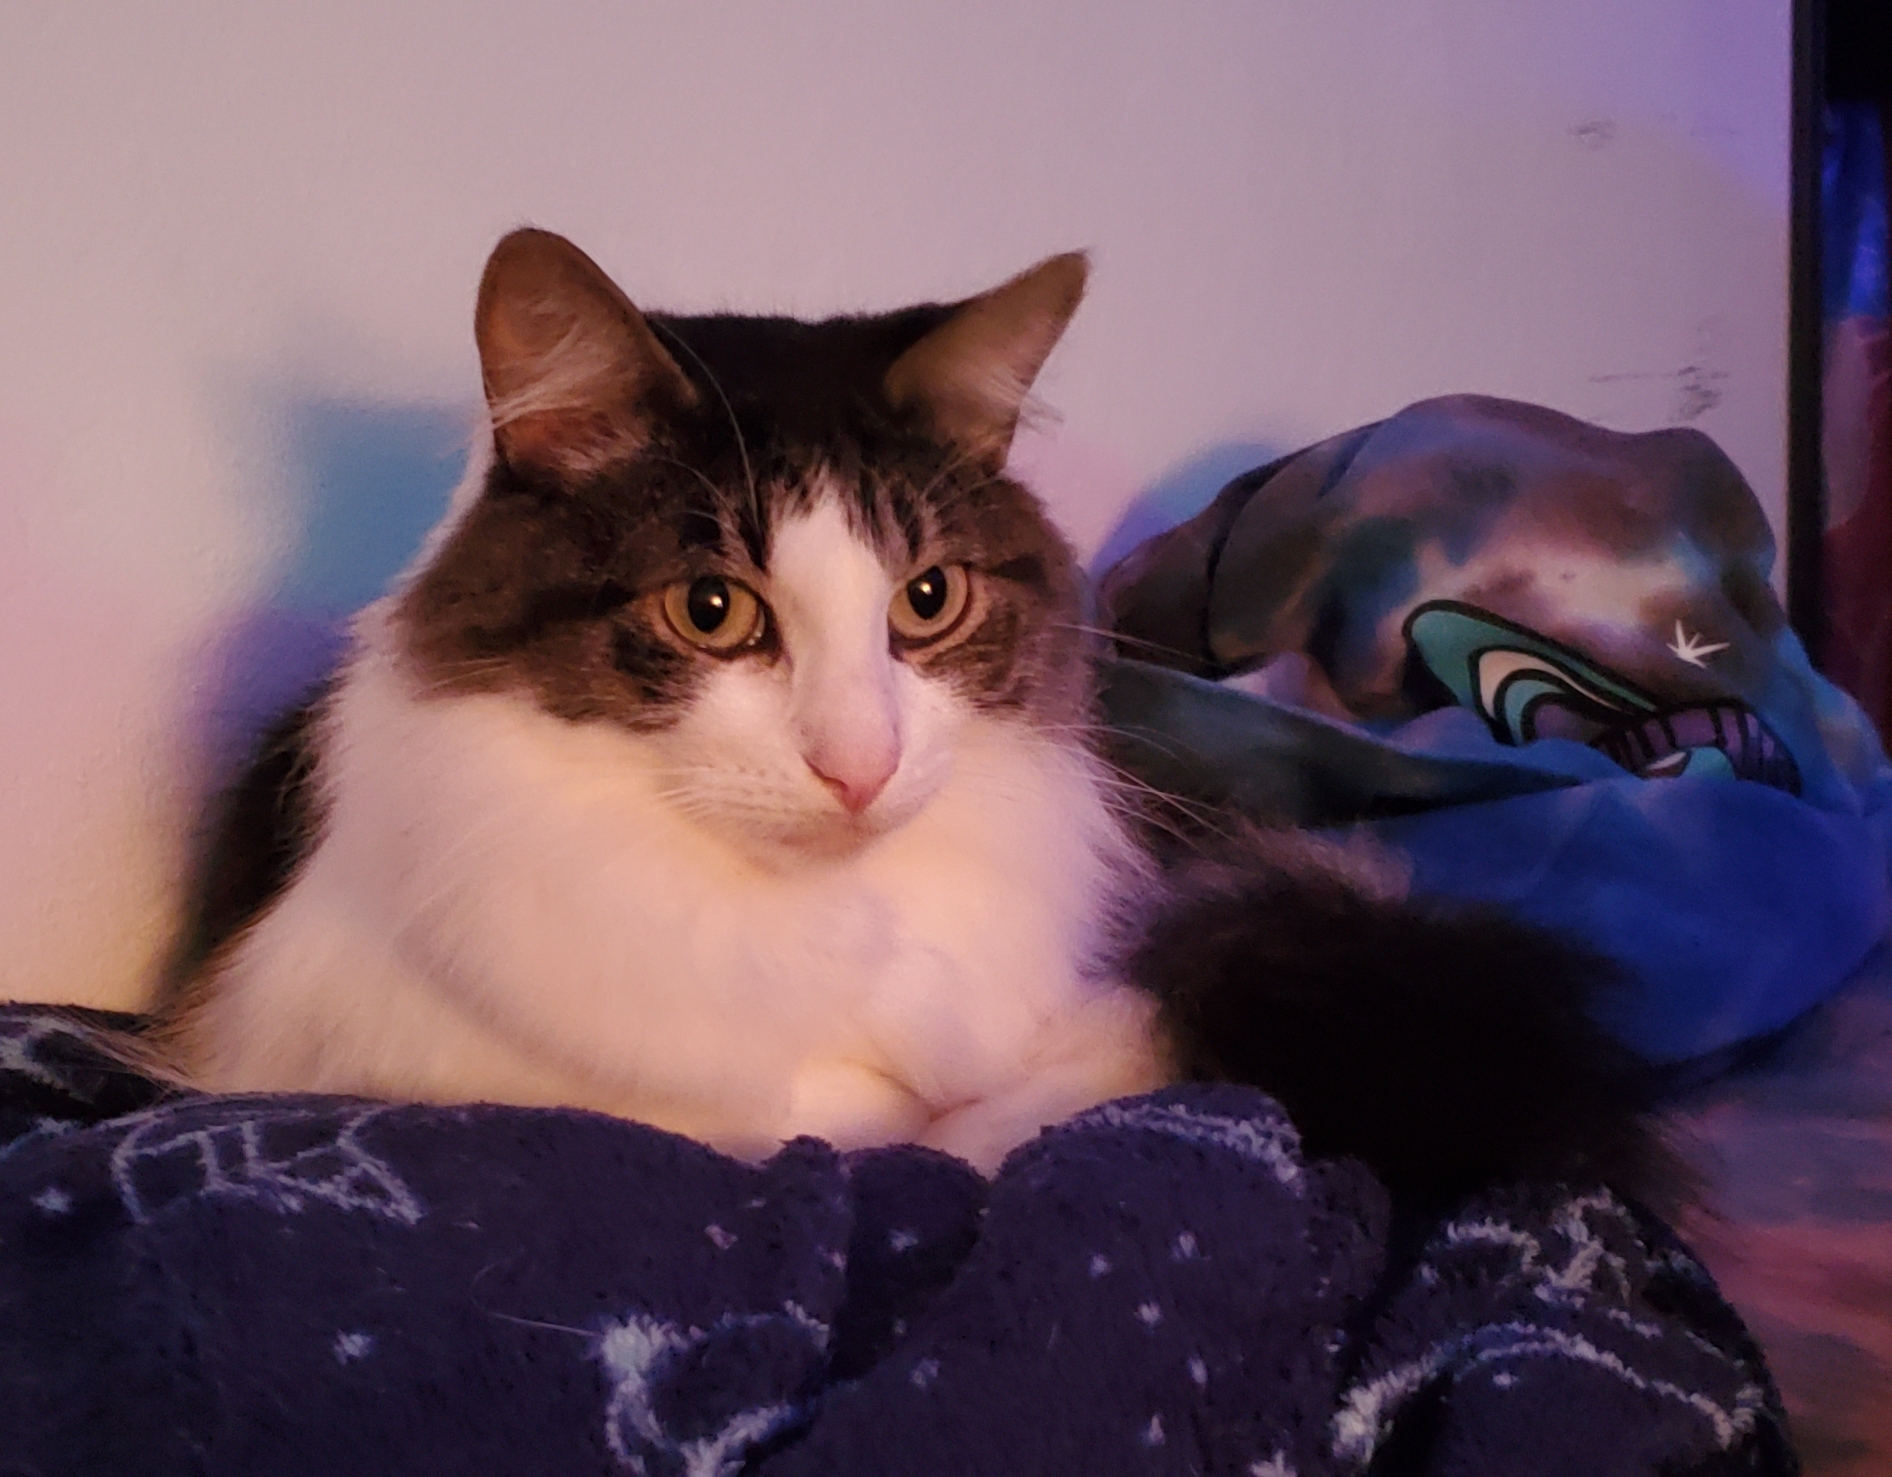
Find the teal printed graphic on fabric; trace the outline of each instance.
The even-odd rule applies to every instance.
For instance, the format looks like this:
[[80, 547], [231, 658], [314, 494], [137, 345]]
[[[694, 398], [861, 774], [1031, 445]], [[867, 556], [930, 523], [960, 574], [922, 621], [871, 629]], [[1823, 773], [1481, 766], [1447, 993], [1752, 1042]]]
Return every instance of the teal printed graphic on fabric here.
[[1606, 724], [1626, 712], [1648, 715], [1658, 706], [1648, 695], [1602, 670], [1571, 649], [1478, 608], [1453, 601], [1434, 601], [1415, 608], [1405, 623], [1405, 638], [1460, 704], [1475, 709], [1491, 723], [1499, 739], [1520, 745], [1537, 737], [1536, 722], [1538, 705], [1546, 702]]
[[[1665, 709], [1652, 695], [1572, 648], [1477, 607], [1442, 599], [1415, 607], [1402, 628], [1411, 652], [1460, 704], [1480, 714], [1500, 742], [1519, 747], [1541, 738], [1567, 738], [1597, 749], [1629, 772], [1645, 779], [1698, 778], [1757, 781], [1798, 795], [1801, 781], [1796, 764], [1776, 735], [1739, 699]], [[1678, 621], [1674, 650], [1687, 661], [1700, 662], [1717, 648], [1693, 641]]]

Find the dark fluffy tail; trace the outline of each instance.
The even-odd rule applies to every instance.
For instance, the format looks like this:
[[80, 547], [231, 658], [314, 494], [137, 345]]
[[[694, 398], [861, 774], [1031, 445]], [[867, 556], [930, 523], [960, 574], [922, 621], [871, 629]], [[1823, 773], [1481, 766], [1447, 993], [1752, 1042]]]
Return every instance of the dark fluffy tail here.
[[1574, 945], [1486, 909], [1403, 899], [1403, 886], [1364, 854], [1292, 833], [1255, 831], [1194, 856], [1173, 869], [1171, 897], [1132, 956], [1131, 977], [1158, 997], [1177, 1071], [1187, 1079], [1236, 1081], [1260, 1087], [1276, 1098], [1297, 1124], [1311, 1157], [1350, 1156], [1361, 1160], [1395, 1191], [1432, 1198], [1456, 1197], [1485, 1186], [1534, 1179], [1607, 1186], [1662, 1210], [1677, 1209], [1689, 1191], [1679, 1164], [1641, 1114], [1647, 1070], [1594, 1023], [1597, 1003], [1624, 983], [1614, 966]]

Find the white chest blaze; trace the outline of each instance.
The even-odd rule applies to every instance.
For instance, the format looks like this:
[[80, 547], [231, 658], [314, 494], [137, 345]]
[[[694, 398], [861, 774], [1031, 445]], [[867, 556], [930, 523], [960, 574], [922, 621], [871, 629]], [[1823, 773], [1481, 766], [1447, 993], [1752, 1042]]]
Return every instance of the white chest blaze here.
[[206, 1084], [227, 1089], [294, 1087], [426, 1099], [570, 1104], [621, 1113], [751, 1153], [804, 1131], [850, 1146], [924, 1137], [988, 1165], [1045, 1121], [1158, 1080], [1144, 1001], [1094, 975], [1114, 906], [1141, 874], [1085, 750], [1016, 719], [988, 715], [889, 651], [885, 613], [897, 579], [828, 501], [777, 530], [766, 591], [783, 649], [779, 660], [722, 663], [675, 726], [656, 735], [557, 719], [520, 694], [424, 695], [380, 606], [360, 620], [356, 653], [328, 713], [321, 777], [328, 808], [325, 836], [289, 890], [230, 953], [186, 1044]]

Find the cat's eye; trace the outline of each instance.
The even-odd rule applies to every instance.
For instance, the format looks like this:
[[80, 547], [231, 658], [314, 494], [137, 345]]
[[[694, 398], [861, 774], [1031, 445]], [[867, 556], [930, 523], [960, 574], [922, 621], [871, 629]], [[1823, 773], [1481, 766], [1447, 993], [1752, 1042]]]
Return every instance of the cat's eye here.
[[669, 585], [663, 593], [663, 605], [666, 617], [679, 636], [694, 645], [717, 654], [730, 654], [755, 644], [764, 633], [766, 611], [758, 596], [739, 583], [713, 574]]
[[964, 616], [970, 602], [971, 582], [967, 570], [961, 565], [933, 565], [911, 578], [896, 592], [889, 609], [889, 623], [896, 636], [909, 643], [923, 643], [938, 640], [953, 630]]

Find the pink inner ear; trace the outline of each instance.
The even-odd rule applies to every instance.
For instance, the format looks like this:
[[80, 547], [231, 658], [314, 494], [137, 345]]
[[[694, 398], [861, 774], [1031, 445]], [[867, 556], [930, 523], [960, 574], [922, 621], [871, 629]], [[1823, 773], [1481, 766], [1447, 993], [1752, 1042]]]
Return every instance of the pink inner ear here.
[[645, 376], [639, 363], [609, 324], [569, 314], [560, 325], [551, 315], [533, 315], [522, 324], [496, 323], [487, 342], [486, 378], [496, 438], [503, 457], [570, 472], [589, 471], [614, 458], [631, 454], [649, 438], [638, 395]]
[[597, 266], [570, 242], [546, 232], [520, 231], [505, 238], [493, 252], [480, 287], [475, 326], [497, 446], [503, 459], [579, 475], [632, 455], [649, 440], [655, 414], [693, 402], [695, 392], [636, 308]]
[[1031, 386], [1081, 300], [1088, 267], [1081, 252], [1049, 258], [992, 291], [957, 305], [948, 318], [902, 355], [888, 371], [884, 388], [894, 403], [924, 407], [940, 433], [963, 449], [995, 464], [1002, 460], [1012, 439]]

